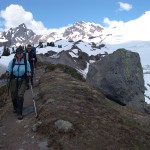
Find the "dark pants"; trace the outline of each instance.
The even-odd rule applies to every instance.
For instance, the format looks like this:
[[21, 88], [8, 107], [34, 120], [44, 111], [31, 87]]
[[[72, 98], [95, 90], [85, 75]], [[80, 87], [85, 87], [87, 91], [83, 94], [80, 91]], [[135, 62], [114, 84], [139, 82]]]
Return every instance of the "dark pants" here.
[[22, 115], [23, 107], [24, 98], [24, 94], [26, 89], [26, 80], [24, 79], [18, 80], [20, 79], [16, 80], [18, 79], [12, 79], [11, 81], [10, 88], [12, 101], [14, 109], [18, 111], [16, 112], [20, 115]]

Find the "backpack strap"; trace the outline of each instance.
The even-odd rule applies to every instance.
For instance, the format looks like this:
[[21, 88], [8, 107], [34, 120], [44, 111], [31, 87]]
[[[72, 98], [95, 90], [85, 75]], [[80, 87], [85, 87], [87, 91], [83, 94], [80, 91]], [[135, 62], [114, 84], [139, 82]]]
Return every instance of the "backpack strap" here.
[[27, 73], [27, 64], [26, 53], [23, 53], [24, 60], [25, 68], [25, 73]]

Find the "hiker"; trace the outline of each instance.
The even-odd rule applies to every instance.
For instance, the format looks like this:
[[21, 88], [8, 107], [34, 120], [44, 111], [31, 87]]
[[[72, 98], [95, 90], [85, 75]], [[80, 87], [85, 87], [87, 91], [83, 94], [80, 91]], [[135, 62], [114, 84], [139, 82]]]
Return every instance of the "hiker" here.
[[27, 77], [31, 76], [31, 70], [29, 62], [24, 58], [23, 49], [20, 45], [16, 50], [16, 54], [13, 60], [10, 61], [6, 71], [6, 76], [10, 78], [10, 87], [11, 97], [14, 109], [14, 111], [13, 112], [18, 114], [18, 119], [21, 120], [23, 119], [23, 113], [22, 115], [23, 110], [24, 94], [26, 89], [26, 85]]
[[27, 58], [30, 64], [31, 70], [31, 83], [33, 86], [33, 82], [34, 70], [36, 67], [37, 60], [36, 53], [36, 48], [32, 46], [29, 44], [27, 46]]

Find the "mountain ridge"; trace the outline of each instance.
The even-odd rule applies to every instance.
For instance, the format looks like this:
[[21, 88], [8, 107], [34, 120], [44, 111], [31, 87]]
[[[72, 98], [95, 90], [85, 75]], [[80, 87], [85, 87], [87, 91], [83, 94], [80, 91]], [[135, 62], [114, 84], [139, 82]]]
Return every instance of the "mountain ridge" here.
[[[52, 32], [47, 35], [38, 35], [35, 33], [30, 29], [28, 29], [24, 23], [20, 24], [19, 26], [15, 28], [11, 28], [7, 31], [2, 32], [0, 36], [0, 45], [4, 45], [9, 46], [18, 44], [22, 45], [26, 45], [28, 43], [34, 44], [38, 44], [40, 42], [44, 42], [55, 41], [61, 39], [71, 40], [75, 41], [85, 39], [83, 40], [87, 40], [95, 37], [100, 36], [103, 29], [100, 25], [93, 23], [88, 23], [81, 21], [80, 22], [76, 22], [76, 23], [68, 27], [62, 32]], [[101, 40], [102, 39], [98, 40], [101, 41]]]

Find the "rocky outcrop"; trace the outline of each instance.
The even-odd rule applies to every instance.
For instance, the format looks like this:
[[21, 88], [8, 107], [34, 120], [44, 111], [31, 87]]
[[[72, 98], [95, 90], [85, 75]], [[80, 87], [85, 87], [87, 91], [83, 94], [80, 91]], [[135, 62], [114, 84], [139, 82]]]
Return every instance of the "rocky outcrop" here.
[[131, 105], [141, 110], [142, 112], [144, 109], [144, 93], [145, 89], [144, 85], [143, 72], [142, 67], [140, 62], [140, 58], [138, 53], [133, 52], [123, 49], [118, 49], [118, 50], [109, 55], [108, 55], [104, 57], [100, 60], [94, 63], [89, 66], [89, 71], [87, 75], [87, 80], [89, 81], [96, 87], [107, 97], [123, 105]]
[[87, 66], [87, 62], [89, 62], [89, 57], [87, 53], [83, 52], [80, 50], [78, 50], [78, 54], [77, 52], [76, 57], [71, 56], [71, 55], [69, 54], [74, 52], [72, 51], [73, 49], [67, 51], [62, 51], [59, 53], [54, 53], [53, 51], [49, 51], [45, 54], [43, 54], [45, 55], [41, 54], [37, 56], [39, 61], [44, 62], [49, 62], [55, 64], [64, 64], [74, 68], [78, 68], [82, 70], [84, 70]]
[[43, 54], [37, 55], [39, 61], [42, 62], [46, 62], [54, 64], [64, 64], [72, 67], [75, 68], [75, 63], [71, 56], [67, 53], [69, 52], [63, 51], [61, 53], [54, 55], [50, 57], [44, 56]]

